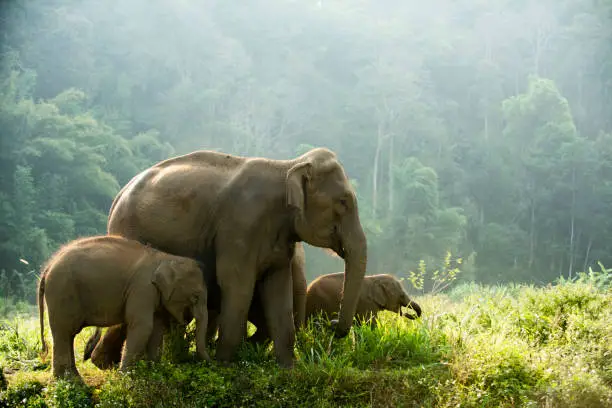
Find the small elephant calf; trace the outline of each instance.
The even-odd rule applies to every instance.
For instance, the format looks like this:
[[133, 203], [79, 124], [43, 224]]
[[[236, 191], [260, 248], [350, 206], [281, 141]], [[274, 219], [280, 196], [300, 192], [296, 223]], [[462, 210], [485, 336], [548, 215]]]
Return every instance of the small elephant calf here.
[[46, 301], [53, 340], [53, 374], [56, 378], [67, 375], [80, 377], [76, 369], [73, 345], [74, 337], [86, 326], [106, 327], [122, 323], [127, 324], [127, 339], [120, 366], [123, 370], [145, 354], [154, 361], [158, 358], [165, 325], [170, 316], [183, 323], [185, 312], [189, 310], [196, 320], [196, 348], [200, 358], [210, 361], [206, 348], [206, 331], [208, 318], [207, 293], [202, 272], [197, 262], [189, 258], [174, 256], [119, 236], [96, 236], [73, 241], [56, 252], [44, 267], [38, 289], [38, 296], [42, 349], [44, 353], [48, 349], [44, 339], [44, 301]]
[[[417, 317], [421, 316], [421, 307], [415, 302], [411, 300], [404, 290], [400, 282], [390, 274], [380, 274], [365, 277], [363, 281], [355, 315], [359, 324], [368, 320], [372, 320], [372, 327], [376, 327], [376, 320], [372, 319], [380, 310], [387, 310], [401, 314], [401, 307], [409, 307], [416, 312]], [[306, 320], [323, 311], [330, 319], [339, 312], [344, 273], [335, 273], [319, 276], [307, 287], [306, 304]], [[403, 315], [410, 319], [414, 319], [414, 315], [407, 314]]]

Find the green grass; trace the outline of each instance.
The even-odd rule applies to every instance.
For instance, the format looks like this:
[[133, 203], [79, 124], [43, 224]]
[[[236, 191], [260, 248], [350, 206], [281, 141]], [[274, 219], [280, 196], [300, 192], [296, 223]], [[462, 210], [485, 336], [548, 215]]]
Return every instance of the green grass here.
[[[334, 340], [325, 323], [311, 322], [297, 337], [296, 352], [298, 361], [294, 370], [277, 369], [270, 349], [241, 347], [239, 364], [228, 368], [197, 363], [173, 364], [166, 361], [153, 365], [142, 363], [130, 373], [97, 370], [90, 362], [80, 362], [84, 342], [93, 329], [87, 328], [76, 339], [77, 365], [87, 384], [81, 387], [64, 381], [51, 381], [49, 361], [42, 361], [38, 354], [40, 348], [37, 318], [33, 313], [3, 319], [0, 328], [0, 363], [8, 380], [8, 389], [0, 393], [0, 406], [65, 407], [175, 407], [270, 407], [370, 407], [612, 407], [612, 293], [608, 284], [601, 285], [585, 276], [580, 280], [541, 288], [520, 285], [487, 287], [472, 284], [460, 285], [447, 294], [417, 298], [424, 311], [421, 320], [411, 321], [389, 313], [382, 313], [380, 325], [374, 330], [367, 326], [354, 329], [346, 339]], [[50, 334], [47, 328], [46, 337], [50, 343]]]

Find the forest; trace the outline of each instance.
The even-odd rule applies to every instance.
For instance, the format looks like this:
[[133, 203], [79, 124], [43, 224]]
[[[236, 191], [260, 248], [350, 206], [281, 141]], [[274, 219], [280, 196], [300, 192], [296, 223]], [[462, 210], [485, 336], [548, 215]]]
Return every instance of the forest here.
[[[463, 279], [479, 282], [529, 282], [544, 284], [611, 260], [609, 204], [612, 200], [612, 34], [610, 1], [434, 1], [422, 6], [412, 1], [295, 1], [261, 0], [240, 5], [222, 1], [162, 1], [151, 7], [148, 2], [50, 0], [42, 2], [22, 1], [3, 3], [1, 78], [0, 266], [3, 295], [23, 296], [19, 287], [58, 246], [75, 237], [104, 232], [109, 206], [119, 189], [138, 172], [163, 159], [205, 148], [241, 155], [291, 159], [313, 146], [326, 146], [338, 154], [359, 195], [360, 213], [369, 234], [369, 272], [406, 276], [423, 260], [432, 267], [441, 264], [447, 253], [462, 260]], [[309, 276], [338, 271], [341, 264], [310, 249]]]
[[[428, 0], [351, 0], [170, 1], [17, 0], [0, 2], [0, 301], [0, 316], [10, 299], [33, 303], [40, 266], [58, 247], [78, 237], [105, 233], [109, 208], [117, 192], [137, 173], [164, 159], [198, 150], [215, 150], [238, 155], [290, 159], [320, 145], [337, 153], [358, 195], [359, 211], [368, 238], [368, 274], [390, 273], [415, 283], [415, 274], [436, 271], [451, 277], [443, 286], [454, 290], [455, 299], [479, 285], [529, 285], [531, 295], [517, 295], [512, 302], [496, 291], [483, 295], [492, 305], [501, 300], [533, 307], [531, 319], [557, 319], [548, 306], [533, 306], [546, 299], [546, 285], [575, 280], [599, 269], [609, 281], [612, 253], [612, 0]], [[455, 320], [452, 331], [422, 340], [423, 328], [413, 327], [407, 354], [423, 352], [422, 365], [432, 364], [461, 327]], [[307, 246], [307, 278], [341, 271], [344, 263], [317, 248]], [[599, 306], [589, 311], [594, 323], [610, 303], [609, 283], [596, 290], [578, 289], [577, 308], [596, 298]], [[609, 364], [602, 363], [612, 351], [602, 345], [597, 378], [595, 406], [611, 399]], [[483, 393], [512, 407], [523, 388], [494, 396], [484, 373]], [[611, 334], [602, 321], [598, 339], [584, 337], [583, 342], [604, 345]], [[467, 302], [457, 307], [468, 321], [482, 322]], [[409, 291], [438, 292], [435, 278], [416, 288], [405, 283]], [[509, 371], [518, 357], [506, 349], [500, 359]], [[489, 314], [489, 329], [505, 319], [498, 310]], [[446, 304], [438, 298], [424, 298], [424, 307]], [[563, 287], [551, 297], [575, 296]], [[468, 368], [451, 378], [471, 379]], [[393, 366], [392, 351], [378, 357]], [[575, 383], [564, 391], [570, 393], [588, 385]], [[295, 382], [314, 380], [306, 370]], [[481, 401], [481, 394], [469, 394], [464, 401]], [[517, 340], [529, 331], [518, 323]]]
[[[211, 149], [241, 155], [291, 159], [313, 146], [326, 146], [338, 154], [358, 192], [361, 217], [367, 226], [370, 271], [407, 275], [422, 260], [433, 267], [449, 253], [462, 260], [463, 278], [480, 282], [531, 282], [542, 284], [610, 260], [608, 203], [612, 202], [612, 4], [608, 1], [534, 1], [454, 2], [436, 0], [421, 7], [410, 1], [261, 1], [237, 5], [217, 0], [202, 3], [161, 1], [153, 7], [142, 1], [59, 1], [17, 1], [2, 5], [0, 200], [0, 266], [4, 295], [26, 296], [18, 288], [59, 245], [75, 237], [104, 232], [110, 203], [120, 188], [136, 173], [165, 158], [201, 149]], [[310, 250], [309, 276], [338, 271], [339, 264]]]

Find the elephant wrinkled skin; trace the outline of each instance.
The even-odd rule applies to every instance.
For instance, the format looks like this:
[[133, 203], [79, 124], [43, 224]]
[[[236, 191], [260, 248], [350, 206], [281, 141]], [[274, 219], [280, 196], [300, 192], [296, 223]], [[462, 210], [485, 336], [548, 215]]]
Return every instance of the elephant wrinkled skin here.
[[203, 360], [210, 360], [206, 349], [207, 295], [202, 272], [197, 262], [192, 259], [167, 254], [134, 241], [117, 236], [97, 236], [73, 241], [56, 252], [44, 267], [38, 289], [38, 298], [42, 349], [45, 354], [47, 347], [44, 338], [44, 304], [46, 300], [53, 341], [53, 373], [55, 377], [72, 376], [80, 378], [75, 365], [73, 342], [76, 335], [86, 326], [104, 327], [124, 323], [127, 327], [127, 338], [120, 368], [124, 370], [145, 354], [149, 359], [156, 360], [159, 355], [163, 331], [169, 317], [183, 323], [186, 309], [196, 318], [196, 346], [198, 354]]
[[161, 162], [135, 176], [118, 194], [111, 207], [107, 232], [134, 239], [173, 254], [195, 258], [214, 268], [220, 303], [220, 312], [218, 317], [219, 337], [216, 359], [225, 362], [233, 360], [237, 347], [244, 337], [251, 301], [259, 300], [278, 363], [283, 367], [292, 367], [295, 336], [292, 281], [290, 265], [297, 242], [304, 241], [314, 246], [331, 249], [345, 260], [344, 293], [335, 332], [337, 337], [345, 337], [350, 330], [367, 261], [367, 243], [359, 218], [356, 195], [335, 153], [325, 148], [316, 148], [292, 160], [274, 160], [254, 157], [248, 158], [211, 151], [198, 151]]
[[[417, 317], [421, 316], [421, 308], [416, 302], [412, 301], [404, 290], [401, 284], [394, 276], [387, 274], [378, 274], [364, 277], [355, 315], [359, 323], [371, 321], [372, 327], [376, 327], [376, 320], [371, 318], [376, 316], [379, 311], [386, 310], [402, 314], [401, 307], [409, 307], [416, 312]], [[322, 312], [330, 319], [339, 311], [342, 286], [343, 273], [335, 273], [317, 277], [308, 287], [306, 298], [306, 320], [311, 318]], [[410, 319], [414, 319], [414, 315], [408, 314], [403, 315]]]

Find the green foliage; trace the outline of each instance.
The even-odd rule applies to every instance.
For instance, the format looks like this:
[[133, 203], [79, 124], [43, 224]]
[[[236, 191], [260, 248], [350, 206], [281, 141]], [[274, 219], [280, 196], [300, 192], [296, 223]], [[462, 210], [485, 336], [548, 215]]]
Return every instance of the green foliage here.
[[[578, 272], [573, 280], [578, 283], [583, 283], [595, 286], [597, 288], [600, 290], [606, 290], [612, 288], [612, 269], [607, 269], [601, 262], [597, 262], [600, 269], [601, 270], [597, 271], [593, 270], [593, 268], [589, 267], [587, 272]], [[559, 282], [562, 283], [567, 282], [563, 277], [559, 278]]]
[[46, 406], [43, 396], [44, 389], [44, 385], [38, 381], [27, 381], [11, 387], [5, 391], [0, 392], [0, 407], [5, 408], [15, 408], [19, 407], [28, 408], [40, 407], [41, 408]]
[[458, 258], [452, 261], [450, 251], [444, 256], [442, 267], [431, 272], [428, 272], [426, 264], [424, 260], [419, 261], [417, 272], [410, 271], [408, 279], [414, 288], [425, 294], [425, 280], [431, 288], [427, 291], [432, 294], [436, 294], [443, 291], [447, 288], [457, 279], [457, 275], [461, 273], [460, 266], [463, 262], [463, 258]]
[[164, 158], [169, 150], [157, 141], [155, 133], [143, 133], [129, 141], [120, 136], [109, 126], [97, 120], [89, 110], [87, 94], [72, 87], [47, 100], [34, 100], [32, 93], [35, 76], [29, 71], [23, 71], [16, 53], [3, 54], [3, 81], [0, 87], [0, 123], [4, 130], [0, 138], [2, 145], [2, 175], [0, 179], [0, 256], [3, 295], [34, 301], [35, 279], [42, 264], [58, 246], [80, 235], [99, 234], [105, 230], [107, 209], [120, 187], [118, 180], [124, 183], [142, 167]]
[[[194, 406], [419, 406], [427, 407], [536, 406], [543, 404], [556, 407], [611, 406], [612, 394], [610, 365], [612, 317], [609, 312], [612, 300], [609, 288], [597, 287], [598, 278], [589, 280], [588, 275], [540, 289], [531, 285], [485, 286], [472, 283], [457, 285], [446, 294], [426, 295], [415, 299], [424, 309], [419, 320], [409, 320], [389, 312], [379, 313], [379, 324], [374, 330], [368, 325], [354, 328], [346, 339], [334, 339], [326, 320], [313, 320], [298, 334], [296, 348], [297, 363], [293, 370], [278, 369], [271, 348], [245, 345], [240, 349], [239, 363], [231, 367], [202, 363], [139, 363], [131, 372], [101, 371], [77, 359], [77, 367], [90, 386], [50, 381], [50, 367], [0, 361], [0, 366], [12, 367], [7, 390], [0, 394], [0, 404], [11, 406], [95, 406], [99, 407]], [[16, 359], [29, 359], [27, 350], [39, 350], [37, 318], [25, 320], [18, 331], [0, 331], [0, 344], [14, 344]], [[88, 331], [77, 336], [75, 355], [80, 356]]]
[[[269, 366], [253, 366], [245, 364], [238, 369], [218, 368], [211, 369], [203, 366], [189, 365], [178, 368], [166, 365], [159, 365], [152, 369], [142, 367], [126, 377], [114, 377], [99, 391], [100, 407], [127, 406], [139, 407], [158, 406], [162, 400], [165, 406], [216, 406], [220, 407], [241, 406], [293, 406], [298, 407], [321, 406], [369, 406], [373, 403], [377, 406], [392, 406], [393, 402], [400, 403], [434, 400], [425, 380], [433, 380], [432, 376], [441, 372], [435, 368], [430, 373], [419, 367], [395, 373], [372, 371], [361, 371], [349, 368], [341, 369], [320, 370], [312, 366], [302, 366], [289, 373]], [[392, 395], [388, 394], [389, 389], [393, 390]]]
[[63, 380], [59, 380], [45, 387], [40, 381], [25, 381], [0, 393], [0, 407], [49, 408], [86, 408], [93, 407], [92, 394], [91, 388], [85, 385]]
[[24, 318], [31, 315], [33, 311], [29, 310], [28, 313], [19, 314], [11, 319], [2, 318], [0, 322], [0, 366], [11, 369], [30, 369], [34, 370], [46, 368], [48, 365], [39, 360], [40, 345], [38, 332], [33, 330], [34, 327], [38, 327], [34, 320], [26, 320], [26, 324], [23, 324]]
[[374, 367], [404, 369], [417, 365], [429, 365], [437, 362], [445, 348], [444, 339], [437, 336], [421, 326], [415, 325], [406, 319], [390, 314], [379, 316], [384, 324], [374, 329], [367, 325], [355, 329], [350, 341], [342, 342], [333, 345], [332, 334], [324, 323], [319, 320], [308, 321], [307, 330], [298, 333], [298, 347], [300, 360], [307, 364], [350, 367], [361, 369], [366, 369]]
[[[510, 282], [547, 283], [607, 261], [612, 251], [607, 233], [612, 227], [606, 204], [612, 199], [612, 139], [610, 64], [609, 2], [516, 3], [436, 0], [426, 9], [404, 2], [281, 2], [238, 6], [225, 2], [160, 2], [147, 17], [134, 15], [149, 3], [110, 0], [103, 6], [94, 1], [70, 2], [52, 0], [40, 2], [15, 1], [6, 7], [7, 30], [0, 66], [0, 268], [5, 271], [11, 296], [33, 299], [16, 288], [18, 277], [37, 269], [53, 250], [74, 237], [104, 232], [109, 204], [119, 188], [145, 167], [176, 154], [202, 149], [286, 159], [319, 145], [336, 150], [358, 190], [360, 214], [369, 240], [369, 272], [406, 274], [422, 260], [436, 270], [448, 250], [470, 262], [463, 276], [483, 283]], [[341, 264], [309, 249], [309, 279]], [[32, 266], [25, 270], [19, 259], [26, 259]]]
[[50, 408], [88, 408], [93, 407], [92, 394], [92, 388], [85, 385], [65, 380], [59, 380], [46, 390], [45, 400]]

